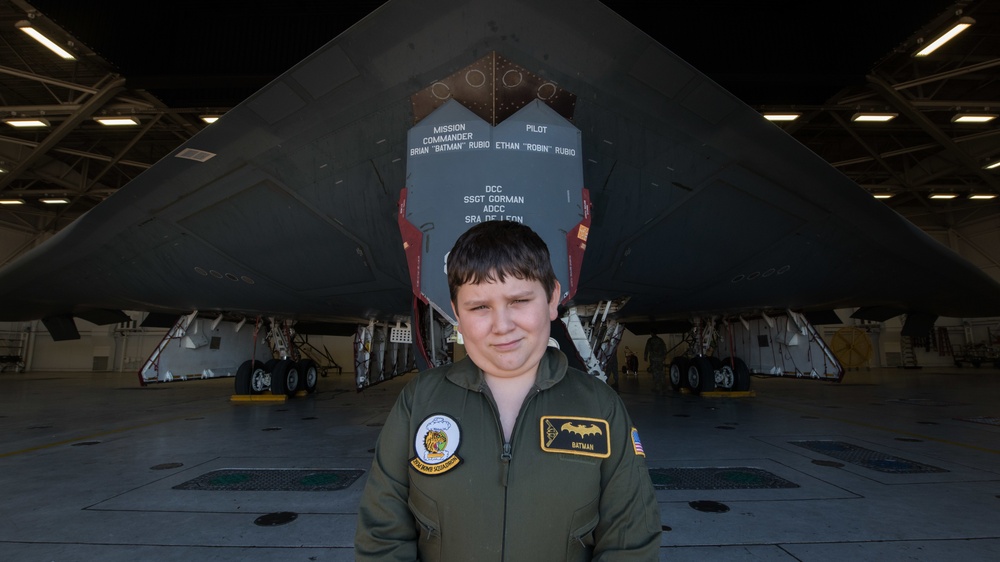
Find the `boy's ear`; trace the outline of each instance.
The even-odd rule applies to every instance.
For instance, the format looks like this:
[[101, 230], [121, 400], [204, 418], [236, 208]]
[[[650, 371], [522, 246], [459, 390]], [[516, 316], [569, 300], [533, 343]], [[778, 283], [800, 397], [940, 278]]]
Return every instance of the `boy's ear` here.
[[552, 321], [558, 318], [559, 296], [561, 292], [561, 287], [559, 281], [556, 279], [552, 294], [549, 297], [550, 321]]

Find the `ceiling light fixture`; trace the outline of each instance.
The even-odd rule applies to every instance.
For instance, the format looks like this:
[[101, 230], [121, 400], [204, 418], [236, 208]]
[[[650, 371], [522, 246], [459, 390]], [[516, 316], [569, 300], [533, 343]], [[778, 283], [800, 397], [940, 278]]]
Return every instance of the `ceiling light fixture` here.
[[74, 56], [34, 28], [31, 23], [25, 20], [16, 22], [15, 26], [56, 54], [65, 60], [76, 60]]
[[969, 17], [962, 17], [943, 33], [914, 53], [914, 57], [923, 57], [929, 55], [959, 34], [975, 23], [975, 20]]
[[43, 198], [39, 201], [46, 204], [68, 204], [69, 200], [65, 198]]
[[132, 126], [140, 124], [137, 118], [131, 117], [97, 117], [93, 119], [105, 126]]
[[872, 194], [874, 198], [879, 199], [888, 199], [893, 197], [894, 195], [893, 193], [885, 192], [878, 192]]
[[952, 193], [933, 193], [928, 197], [931, 199], [938, 199], [947, 200], [956, 198], [958, 194]]
[[851, 120], [855, 122], [886, 122], [890, 121], [899, 115], [896, 113], [885, 113], [863, 112], [859, 112], [852, 116]]
[[42, 118], [8, 118], [3, 120], [5, 122], [9, 125], [19, 128], [46, 127], [50, 126], [49, 120]]
[[961, 113], [953, 116], [950, 122], [957, 123], [985, 123], [993, 120], [997, 118], [997, 114], [980, 113], [976, 114], [970, 113]]
[[999, 168], [1000, 166], [1000, 160], [991, 163], [985, 166], [984, 165], [984, 169], [990, 170]]
[[974, 193], [969, 195], [969, 199], [974, 200], [990, 200], [996, 198], [998, 194], [988, 193]]
[[774, 122], [776, 121], [787, 122], [793, 121], [799, 118], [802, 115], [799, 113], [764, 113], [763, 117], [768, 120]]
[[210, 124], [216, 122], [220, 117], [220, 115], [216, 115], [212, 114], [213, 115], [203, 115], [199, 116], [204, 122]]
[[21, 205], [25, 203], [24, 199], [12, 198], [8, 198], [6, 199], [0, 199], [0, 205]]

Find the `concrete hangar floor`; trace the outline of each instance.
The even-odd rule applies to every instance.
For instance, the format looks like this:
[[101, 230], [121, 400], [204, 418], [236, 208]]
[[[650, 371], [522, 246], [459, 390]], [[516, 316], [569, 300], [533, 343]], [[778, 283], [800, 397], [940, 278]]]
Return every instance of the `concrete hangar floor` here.
[[[323, 379], [316, 394], [279, 403], [235, 403], [231, 378], [139, 386], [133, 373], [0, 373], [5, 392], [0, 397], [0, 490], [0, 551], [4, 560], [192, 561], [351, 560], [357, 506], [381, 424], [408, 375], [356, 394], [350, 373]], [[770, 560], [828, 561], [859, 560], [997, 560], [1000, 544], [1000, 369], [978, 368], [851, 370], [840, 384], [819, 381], [754, 378], [755, 397], [721, 398], [674, 393], [654, 397], [648, 373], [621, 381], [620, 392], [641, 432], [662, 513], [662, 560]]]

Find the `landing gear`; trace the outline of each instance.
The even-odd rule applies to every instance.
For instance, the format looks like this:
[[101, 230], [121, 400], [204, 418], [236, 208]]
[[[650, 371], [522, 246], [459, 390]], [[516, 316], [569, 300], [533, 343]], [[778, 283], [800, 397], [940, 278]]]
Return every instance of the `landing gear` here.
[[749, 390], [750, 384], [750, 372], [744, 361], [736, 357], [722, 359], [717, 385], [721, 390], [738, 391], [745, 391]]
[[669, 379], [672, 390], [677, 391], [684, 387], [688, 387], [687, 374], [689, 360], [685, 357], [678, 356], [673, 359], [669, 368]]
[[702, 356], [691, 358], [688, 365], [687, 374], [687, 380], [688, 386], [693, 394], [699, 394], [704, 391], [709, 391], [715, 388], [715, 372], [711, 362], [708, 357]]
[[299, 375], [297, 391], [304, 391], [309, 394], [314, 393], [316, 389], [318, 380], [318, 369], [314, 360], [306, 359], [299, 362], [297, 366]]
[[281, 358], [272, 358], [266, 361], [250, 360], [243, 362], [237, 370], [235, 378], [235, 394], [261, 394], [267, 391], [275, 395], [295, 396], [298, 392], [312, 393], [316, 391], [320, 368], [314, 360], [307, 358], [300, 358], [301, 351], [293, 344], [294, 330], [291, 321], [277, 321], [273, 318], [268, 321], [258, 318], [254, 330], [255, 343], [262, 328], [266, 327], [266, 338], [271, 345], [272, 352]]
[[270, 371], [261, 361], [247, 360], [238, 369], [235, 378], [235, 394], [259, 394], [271, 387], [271, 378]]
[[670, 366], [670, 383], [675, 391], [683, 387], [688, 387], [693, 395], [714, 390], [729, 391], [747, 391], [750, 387], [750, 371], [744, 361], [737, 357], [732, 357], [721, 360], [712, 356], [701, 356], [693, 358], [675, 357]]
[[274, 370], [271, 374], [271, 388], [272, 394], [284, 394], [290, 396], [294, 395], [299, 383], [299, 373], [295, 362], [287, 359], [279, 361], [275, 366]]

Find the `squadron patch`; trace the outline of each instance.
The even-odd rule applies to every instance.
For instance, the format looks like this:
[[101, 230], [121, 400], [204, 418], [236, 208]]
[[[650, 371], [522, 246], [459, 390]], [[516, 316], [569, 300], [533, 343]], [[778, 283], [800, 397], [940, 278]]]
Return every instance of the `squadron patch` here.
[[411, 466], [419, 472], [428, 475], [439, 475], [449, 471], [459, 465], [463, 461], [456, 455], [461, 439], [461, 430], [456, 420], [444, 414], [433, 414], [425, 419], [417, 429], [414, 439], [414, 448], [416, 455], [410, 462]]
[[603, 458], [608, 458], [610, 454], [610, 440], [609, 425], [606, 420], [590, 418], [551, 416], [543, 416], [540, 421], [541, 425], [541, 450], [548, 452], [579, 455]]

